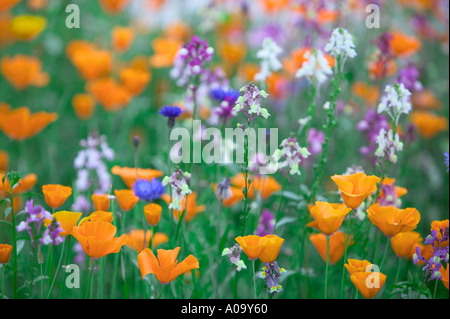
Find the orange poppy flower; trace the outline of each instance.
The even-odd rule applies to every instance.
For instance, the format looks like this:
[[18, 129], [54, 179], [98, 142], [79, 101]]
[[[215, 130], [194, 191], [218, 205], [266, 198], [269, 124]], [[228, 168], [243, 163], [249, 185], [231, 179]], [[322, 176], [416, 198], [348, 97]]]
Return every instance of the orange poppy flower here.
[[377, 184], [380, 180], [380, 178], [373, 176], [368, 176], [364, 173], [358, 173], [350, 175], [335, 175], [330, 178], [337, 184], [340, 191], [345, 204], [350, 207], [354, 209], [360, 206], [367, 196], [373, 193], [377, 190]]
[[13, 248], [11, 245], [7, 244], [0, 244], [0, 264], [6, 264], [9, 262], [11, 254]]
[[[13, 195], [15, 195], [25, 193], [29, 191], [37, 182], [37, 175], [32, 173], [25, 176], [24, 178], [20, 179], [13, 189]], [[0, 172], [0, 194], [4, 193], [4, 195], [8, 195], [11, 189], [11, 187], [7, 179], [5, 178], [3, 182], [2, 181], [5, 175], [4, 173]]]
[[100, 3], [102, 8], [106, 13], [116, 15], [121, 13], [129, 3], [130, 0], [100, 0]]
[[[265, 249], [269, 244], [269, 238], [265, 237], [261, 237], [256, 235], [248, 235], [244, 237], [240, 236], [235, 238], [236, 242], [240, 245], [244, 252], [247, 256], [249, 260], [254, 260], [260, 257]], [[277, 245], [280, 243], [278, 241]]]
[[287, 78], [283, 75], [279, 73], [272, 73], [272, 74], [268, 76], [266, 80], [267, 84], [267, 92], [272, 96], [277, 99], [281, 99], [285, 97], [289, 94], [288, 87], [289, 82]]
[[0, 61], [0, 69], [2, 74], [9, 83], [17, 90], [22, 90], [30, 86], [42, 87], [48, 84], [49, 80], [49, 75], [42, 71], [42, 64], [40, 60], [34, 57], [18, 54], [13, 57], [3, 56]]
[[407, 57], [419, 51], [422, 47], [421, 43], [417, 38], [409, 36], [405, 34], [400, 32], [394, 31], [390, 32], [391, 38], [389, 43], [392, 50], [394, 54], [398, 57]]
[[154, 203], [150, 203], [144, 207], [144, 212], [146, 219], [150, 226], [156, 226], [159, 222], [161, 217], [162, 207], [159, 205]]
[[117, 230], [115, 226], [110, 223], [101, 221], [91, 221], [84, 223], [80, 226], [74, 227], [72, 234], [80, 243], [85, 253], [92, 258], [100, 258], [112, 253], [118, 253], [123, 245], [125, 245], [126, 241], [125, 235], [118, 237], [114, 237]]
[[[198, 193], [194, 191], [187, 196], [187, 209], [185, 214], [183, 218], [184, 218], [186, 222], [190, 222], [198, 213], [205, 211], [206, 207], [205, 205], [197, 205], [197, 201]], [[180, 202], [181, 210], [173, 209], [173, 216], [178, 220], [182, 215], [185, 209], [186, 205], [186, 195]], [[168, 204], [170, 204], [170, 195], [164, 194], [160, 197]]]
[[132, 95], [139, 95], [145, 88], [151, 80], [151, 74], [147, 71], [136, 68], [130, 67], [132, 68], [125, 68], [120, 71], [120, 78], [122, 86], [126, 88]]
[[93, 194], [91, 197], [91, 199], [94, 204], [96, 211], [108, 211], [110, 206], [110, 201], [108, 197], [108, 194]]
[[[65, 231], [60, 233], [60, 236], [67, 236], [72, 234], [73, 228], [78, 225], [77, 224], [78, 220], [82, 217], [82, 213], [67, 211], [60, 211], [55, 213], [52, 216], [59, 222], [60, 222], [61, 227]], [[44, 222], [46, 226], [47, 226], [52, 223], [50, 219], [45, 219]]]
[[425, 111], [416, 111], [411, 113], [410, 118], [411, 123], [417, 128], [421, 136], [426, 139], [430, 139], [434, 137], [439, 133], [448, 129], [448, 122], [447, 118], [443, 116], [439, 116], [433, 113]]
[[[329, 248], [330, 246], [329, 259], [329, 263], [334, 264], [338, 262], [342, 257], [345, 251], [345, 246], [347, 235], [344, 233], [339, 231], [330, 236], [330, 241]], [[321, 233], [317, 234], [314, 234], [309, 237], [311, 241], [315, 247], [322, 259], [326, 262], [327, 258], [327, 238], [325, 234]], [[348, 246], [353, 245], [353, 236], [350, 236], [348, 242]]]
[[332, 204], [330, 203], [317, 201], [309, 210], [314, 219], [314, 222], [307, 225], [315, 227], [325, 234], [330, 235], [336, 232], [340, 228], [345, 217], [352, 209], [343, 204]]
[[36, 38], [45, 28], [47, 24], [47, 20], [44, 17], [31, 15], [20, 15], [13, 18], [10, 24], [10, 29], [15, 38], [22, 41], [30, 41]]
[[[396, 196], [399, 198], [407, 194], [408, 192], [408, 190], [406, 188], [398, 186], [395, 186], [394, 191], [395, 189]], [[383, 185], [389, 185], [393, 186], [395, 183], [395, 179], [386, 177], [386, 178], [383, 179], [382, 184]], [[382, 189], [381, 188], [379, 195], [379, 199], [385, 197], [385, 195]]]
[[401, 209], [391, 206], [381, 206], [377, 203], [372, 205], [367, 209], [367, 213], [368, 217], [373, 224], [378, 228], [388, 237], [392, 237], [398, 234], [398, 233], [410, 231], [415, 229], [420, 220], [420, 214], [415, 208], [411, 208]]
[[93, 98], [90, 94], [77, 94], [73, 97], [72, 101], [72, 105], [76, 114], [78, 118], [82, 120], [86, 120], [90, 118], [92, 115], [94, 111], [95, 106], [95, 102]]
[[49, 0], [28, 0], [27, 5], [29, 9], [34, 10], [41, 10], [47, 7], [48, 1]]
[[0, 129], [10, 138], [14, 140], [24, 140], [32, 137], [39, 133], [51, 123], [57, 120], [58, 116], [56, 113], [39, 112], [31, 114], [29, 107], [20, 107], [12, 110], [5, 110], [7, 109], [0, 110]]
[[393, 75], [397, 72], [397, 66], [396, 62], [392, 59], [390, 59], [386, 61], [379, 59], [374, 59], [368, 63], [368, 67], [369, 77], [372, 80], [384, 79]]
[[20, 0], [2, 0], [0, 4], [0, 12], [5, 11], [10, 9], [14, 6], [20, 2], [22, 1]]
[[[436, 231], [436, 238], [440, 240], [441, 240], [446, 228], [449, 228], [449, 221], [447, 218], [446, 220], [438, 221], [432, 221], [431, 226], [431, 231]], [[447, 242], [444, 242], [439, 245], [440, 247], [444, 247], [449, 245], [449, 241], [445, 241]]]
[[58, 207], [62, 206], [67, 199], [72, 193], [72, 188], [68, 186], [65, 186], [57, 184], [51, 185], [53, 184], [49, 184], [47, 185], [43, 185], [42, 187], [42, 191], [44, 195], [47, 205], [54, 209], [58, 208]]
[[[352, 282], [358, 290], [366, 299], [370, 299], [374, 297], [384, 285], [387, 276], [382, 273], [378, 272], [357, 272], [350, 276]], [[373, 286], [372, 288], [367, 282], [370, 279], [369, 276], [373, 276], [371, 278], [378, 276], [380, 282], [372, 282]]]
[[264, 263], [270, 263], [274, 262], [277, 258], [282, 245], [284, 241], [284, 239], [279, 237], [275, 235], [266, 235], [265, 238], [268, 239], [267, 244], [267, 245], [261, 253], [260, 252], [259, 259]]
[[440, 271], [442, 278], [441, 276], [441, 280], [444, 285], [448, 290], [449, 288], [449, 266], [448, 263], [446, 267], [445, 270], [443, 266], [441, 266]]
[[112, 78], [102, 78], [89, 83], [86, 88], [88, 92], [92, 93], [94, 97], [98, 102], [106, 111], [111, 112], [115, 112], [120, 110], [126, 107], [130, 102], [132, 98], [131, 94], [126, 87], [121, 84], [119, 84]]
[[117, 199], [118, 203], [120, 207], [124, 212], [128, 212], [129, 211], [139, 202], [139, 198], [134, 195], [133, 191], [128, 189], [123, 189], [125, 190], [115, 190], [114, 193]]
[[373, 264], [366, 260], [364, 260], [348, 259], [348, 263], [344, 265], [348, 271], [350, 275], [353, 275], [354, 273], [361, 272], [366, 272], [370, 271], [371, 268], [367, 268], [370, 266], [371, 267], [372, 265]]
[[[276, 179], [271, 176], [257, 176], [253, 178], [249, 176], [252, 180], [248, 192], [248, 196], [250, 199], [254, 199], [256, 195], [255, 190], [258, 191], [262, 198], [262, 199], [266, 199], [274, 193], [278, 191], [282, 188], [280, 184], [276, 181]], [[230, 179], [231, 184], [242, 189], [244, 188], [245, 184], [244, 173], [240, 173]]]
[[113, 217], [112, 212], [98, 211], [96, 211], [92, 213], [87, 217], [83, 218], [80, 222], [78, 226], [80, 226], [87, 222], [92, 221], [101, 221], [105, 222], [112, 223], [113, 219]]
[[9, 155], [6, 151], [0, 150], [0, 172], [5, 172], [8, 170], [9, 162]]
[[112, 174], [120, 176], [128, 188], [132, 188], [137, 178], [142, 179], [146, 179], [150, 181], [154, 178], [162, 177], [163, 172], [158, 170], [153, 169], [149, 169], [125, 167], [120, 167], [116, 165], [111, 170]]
[[363, 101], [370, 107], [374, 106], [379, 100], [380, 93], [378, 87], [369, 85], [363, 82], [356, 82], [352, 85], [351, 90], [352, 94], [357, 97]]
[[163, 36], [170, 39], [177, 40], [181, 42], [185, 42], [189, 39], [190, 39], [192, 34], [192, 30], [190, 26], [189, 25], [185, 23], [180, 21], [176, 21], [176, 22], [169, 24], [163, 31]]
[[133, 29], [129, 27], [124, 27], [118, 26], [112, 29], [112, 46], [115, 51], [122, 53], [126, 52], [129, 49], [133, 42], [135, 38], [135, 33]]
[[[244, 199], [244, 197], [242, 189], [236, 187], [230, 186], [231, 196], [227, 199], [222, 201], [222, 203], [225, 207], [229, 207], [233, 206], [239, 202]], [[213, 182], [212, 186], [215, 193], [217, 189], [217, 184]]]
[[240, 78], [245, 82], [247, 82], [254, 81], [254, 76], [258, 73], [260, 68], [259, 65], [252, 63], [246, 63], [244, 64], [239, 66], [238, 73], [239, 78]]
[[442, 109], [442, 103], [434, 94], [431, 90], [422, 90], [420, 91], [416, 91], [412, 93], [411, 98], [411, 104], [412, 104], [414, 108], [419, 109], [427, 110], [432, 109], [438, 110]]
[[11, 32], [10, 27], [10, 23], [12, 19], [12, 15], [10, 13], [6, 12], [1, 14], [0, 15], [0, 48], [1, 48], [5, 47], [11, 43], [15, 40], [13, 35]]
[[259, 0], [259, 2], [264, 9], [265, 11], [273, 13], [274, 12], [276, 12], [285, 9], [290, 2], [290, 0]]
[[[152, 236], [152, 231], [148, 229], [145, 233], [145, 246], [144, 243], [144, 231], [140, 229], [136, 230], [131, 230], [126, 236], [126, 245], [139, 253], [144, 249], [149, 247]], [[169, 240], [167, 235], [163, 233], [155, 233], [152, 242], [152, 246], [155, 248], [161, 244], [168, 242]]]
[[91, 44], [83, 42], [75, 42], [75, 45], [68, 48], [68, 53], [71, 60], [73, 64], [79, 72], [82, 77], [86, 80], [95, 80], [109, 75], [111, 71], [113, 62], [112, 54], [109, 51], [105, 50], [98, 49]]
[[180, 246], [172, 250], [157, 249], [157, 258], [151, 250], [147, 248], [140, 252], [138, 256], [138, 265], [143, 279], [147, 274], [154, 274], [158, 281], [162, 284], [167, 284], [175, 279], [180, 275], [190, 270], [199, 268], [199, 261], [192, 255], [190, 255], [180, 263], [176, 259], [180, 250]]
[[225, 39], [225, 40], [220, 42], [218, 46], [218, 53], [221, 58], [227, 63], [232, 64], [230, 65], [235, 65], [242, 61], [245, 57], [247, 53], [247, 48], [244, 42], [233, 42]]
[[151, 45], [154, 53], [149, 59], [150, 65], [154, 68], [164, 68], [171, 67], [178, 51], [182, 44], [182, 42], [178, 40], [174, 39], [166, 38], [156, 38], [152, 41]]
[[412, 231], [407, 232], [403, 232], [399, 233], [391, 238], [391, 245], [394, 252], [398, 257], [403, 258], [408, 260], [412, 258], [415, 252], [415, 247], [422, 242], [423, 239], [419, 233]]

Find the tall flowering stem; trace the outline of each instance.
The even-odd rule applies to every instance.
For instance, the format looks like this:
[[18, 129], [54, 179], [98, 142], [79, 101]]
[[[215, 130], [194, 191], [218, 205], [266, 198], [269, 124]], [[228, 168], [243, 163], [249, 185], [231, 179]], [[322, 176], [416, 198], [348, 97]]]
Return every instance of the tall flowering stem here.
[[331, 236], [327, 235], [327, 258], [326, 263], [325, 280], [324, 295], [324, 299], [327, 299], [328, 293], [327, 294], [328, 282], [328, 276], [329, 262], [330, 244], [330, 237]]

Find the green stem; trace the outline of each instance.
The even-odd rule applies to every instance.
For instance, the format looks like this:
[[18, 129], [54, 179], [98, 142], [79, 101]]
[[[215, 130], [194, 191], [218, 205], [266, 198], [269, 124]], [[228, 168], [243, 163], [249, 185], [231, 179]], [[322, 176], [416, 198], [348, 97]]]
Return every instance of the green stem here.
[[274, 227], [274, 231], [276, 229], [277, 225], [278, 222], [280, 218], [280, 214], [283, 201], [284, 195], [285, 190], [287, 182], [288, 179], [286, 178], [285, 177], [284, 182], [282, 188], [281, 196], [278, 208], [276, 215], [275, 223]]
[[61, 267], [61, 263], [63, 258], [64, 252], [64, 248], [66, 244], [65, 240], [63, 243], [63, 247], [62, 247], [60, 256], [56, 270], [51, 283], [49, 287], [47, 295], [47, 298], [48, 300], [51, 294], [51, 291], [56, 280], [59, 269]]
[[234, 282], [233, 293], [233, 298], [236, 299], [237, 299], [237, 289], [238, 273], [239, 273], [236, 269]]
[[438, 283], [439, 280], [435, 280], [435, 285], [433, 295], [433, 299], [437, 299], [436, 298]]
[[17, 299], [18, 295], [17, 288], [17, 271], [18, 259], [16, 231], [16, 225], [14, 207], [14, 197], [13, 192], [11, 186], [10, 196], [10, 200], [12, 221], [13, 241], [13, 250], [14, 258], [13, 267], [14, 271], [13, 272], [13, 281], [14, 299]]
[[[67, 267], [69, 255], [70, 253], [70, 244], [72, 235], [68, 235], [67, 238], [67, 243], [65, 251], [64, 263], [64, 267]], [[65, 287], [66, 286], [64, 280], [65, 282], [65, 276], [63, 276], [63, 282], [61, 286], [60, 295], [60, 299], [62, 295]]]
[[342, 270], [341, 281], [340, 291], [339, 295], [339, 299], [342, 299], [342, 295], [344, 290], [344, 286], [345, 268], [345, 264], [347, 260], [347, 259], [348, 239], [350, 234], [350, 228], [352, 219], [350, 215], [349, 226], [349, 231], [347, 231], [344, 254]]
[[387, 255], [388, 249], [390, 245], [390, 239], [391, 238], [387, 237], [387, 241], [385, 249], [382, 260], [380, 264], [380, 272], [382, 268], [385, 261], [385, 259]]
[[255, 260], [252, 260], [252, 264], [253, 276], [253, 281], [254, 295], [254, 299], [257, 299], [257, 294], [256, 283], [255, 264]]
[[329, 256], [330, 236], [327, 235], [327, 256], [326, 265], [325, 280], [324, 297], [324, 299], [327, 299], [327, 294], [328, 282], [328, 278], [329, 260]]
[[41, 299], [44, 299], [44, 287], [43, 280], [44, 282], [43, 275], [43, 265], [41, 262], [40, 267], [40, 271], [41, 277], [40, 275], [41, 291]]

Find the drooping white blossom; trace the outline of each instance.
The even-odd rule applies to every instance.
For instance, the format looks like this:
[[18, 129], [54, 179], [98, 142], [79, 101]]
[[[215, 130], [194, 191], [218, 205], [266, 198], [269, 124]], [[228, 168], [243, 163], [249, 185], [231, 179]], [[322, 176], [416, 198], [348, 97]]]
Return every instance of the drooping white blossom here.
[[410, 101], [411, 92], [405, 88], [405, 87], [402, 83], [400, 84], [395, 83], [394, 85], [390, 85], [386, 86], [385, 90], [385, 94], [382, 98], [381, 102], [378, 106], [378, 113], [382, 113], [384, 112], [388, 114], [396, 124], [398, 124], [401, 114], [407, 114], [411, 112], [412, 108]]
[[272, 71], [278, 71], [282, 69], [282, 64], [278, 58], [278, 57], [282, 52], [282, 48], [278, 46], [276, 42], [271, 38], [265, 38], [262, 44], [262, 49], [257, 52], [256, 57], [261, 60], [260, 63], [260, 70], [255, 76], [255, 81], [264, 82], [272, 73]]
[[343, 59], [356, 57], [357, 54], [355, 50], [355, 46], [352, 35], [345, 29], [337, 28], [333, 30], [330, 40], [325, 47], [324, 51], [335, 57], [342, 57]]
[[316, 81], [319, 85], [320, 84], [326, 81], [328, 77], [333, 74], [332, 68], [330, 66], [325, 56], [323, 51], [319, 50], [315, 50], [311, 51], [307, 51], [304, 56], [306, 60], [297, 72], [296, 75], [297, 78], [301, 78], [305, 77], [312, 81]]

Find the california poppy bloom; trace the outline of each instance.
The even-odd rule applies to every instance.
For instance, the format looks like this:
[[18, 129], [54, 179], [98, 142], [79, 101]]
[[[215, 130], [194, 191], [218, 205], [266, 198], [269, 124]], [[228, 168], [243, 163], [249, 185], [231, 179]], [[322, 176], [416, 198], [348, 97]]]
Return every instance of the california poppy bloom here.
[[78, 226], [80, 226], [85, 223], [91, 221], [101, 221], [105, 222], [112, 223], [113, 219], [113, 215], [112, 212], [99, 211], [95, 211], [88, 216], [82, 219], [79, 224]]
[[92, 115], [94, 111], [95, 106], [95, 102], [93, 98], [90, 94], [77, 94], [73, 97], [72, 101], [72, 105], [73, 107], [77, 117], [82, 120], [86, 120], [90, 118]]
[[440, 271], [442, 278], [441, 276], [441, 280], [444, 285], [448, 290], [449, 288], [449, 266], [448, 263], [446, 267], [445, 270], [443, 266], [441, 266]]
[[107, 13], [115, 15], [120, 14], [125, 8], [129, 3], [130, 0], [100, 0], [100, 3], [103, 10]]
[[442, 103], [435, 95], [431, 90], [425, 90], [425, 89], [421, 91], [416, 91], [412, 93], [411, 98], [411, 103], [415, 109], [426, 110], [435, 109], [433, 110], [438, 110], [442, 109]]
[[[373, 298], [379, 291], [383, 286], [385, 282], [387, 276], [382, 273], [378, 272], [357, 272], [350, 276], [352, 282], [358, 290], [363, 296], [364, 298], [369, 299]], [[369, 280], [369, 276], [374, 279], [371, 281], [372, 285], [368, 285], [367, 282]]]
[[138, 265], [143, 279], [147, 274], [154, 274], [157, 280], [162, 284], [167, 284], [175, 279], [180, 275], [190, 270], [199, 268], [199, 262], [192, 254], [178, 264], [177, 257], [181, 247], [178, 247], [172, 250], [157, 249], [157, 258], [151, 250], [147, 248], [140, 252], [138, 256]]
[[354, 209], [358, 208], [366, 198], [368, 196], [373, 193], [377, 190], [377, 183], [380, 182], [380, 178], [373, 176], [368, 176], [364, 173], [363, 172], [350, 175], [335, 175], [330, 178], [337, 184], [337, 185], [341, 193], [342, 198], [345, 204], [350, 207]]
[[111, 170], [112, 174], [120, 176], [128, 188], [132, 188], [134, 183], [136, 182], [136, 178], [149, 180], [151, 182], [153, 178], [157, 178], [162, 176], [163, 172], [158, 170], [152, 169], [135, 168], [125, 167], [120, 167], [116, 165]]
[[356, 82], [352, 85], [351, 90], [352, 94], [357, 97], [363, 101], [370, 107], [376, 105], [376, 104], [379, 100], [380, 93], [379, 88], [375, 86], [369, 85], [363, 82]]
[[121, 84], [117, 83], [113, 78], [103, 78], [91, 82], [86, 86], [87, 91], [91, 93], [98, 102], [106, 111], [111, 112], [115, 112], [120, 110], [126, 107], [130, 102], [132, 98], [131, 94], [126, 87]]
[[2, 0], [0, 4], [0, 12], [5, 11], [10, 9], [14, 6], [20, 2], [22, 1], [20, 0]]
[[[339, 231], [330, 236], [329, 253], [329, 263], [334, 264], [338, 262], [342, 257], [345, 251], [345, 247], [347, 234]], [[315, 247], [322, 259], [326, 262], [327, 258], [327, 239], [326, 235], [322, 233], [318, 233], [310, 236], [311, 241]], [[348, 246], [353, 245], [353, 236], [350, 236], [348, 242]]]
[[372, 265], [373, 264], [366, 260], [348, 259], [348, 263], [343, 265], [345, 266], [351, 276], [355, 273], [360, 272], [366, 272], [370, 271]]
[[172, 23], [170, 23], [165, 29], [164, 27], [163, 34], [165, 38], [167, 38], [177, 40], [181, 42], [185, 42], [189, 39], [190, 39], [192, 35], [192, 31], [191, 27], [187, 24], [181, 21], [176, 21]]
[[108, 197], [108, 194], [93, 194], [91, 197], [92, 202], [94, 203], [95, 209], [97, 211], [108, 211], [110, 206], [110, 201]]
[[48, 0], [28, 0], [27, 5], [29, 9], [34, 10], [41, 10], [45, 8], [46, 8], [47, 4], [48, 4]]
[[396, 63], [394, 59], [381, 59], [374, 56], [368, 64], [368, 70], [370, 79], [375, 81], [376, 80], [384, 79], [388, 77], [390, 77], [396, 73], [398, 69]]
[[15, 38], [22, 41], [30, 41], [37, 37], [45, 28], [47, 24], [47, 20], [44, 17], [31, 15], [20, 15], [13, 18], [10, 24], [10, 29]]
[[412, 258], [415, 252], [415, 247], [422, 242], [423, 238], [421, 237], [420, 233], [412, 231], [407, 232], [403, 232], [399, 233], [393, 237], [391, 237], [391, 246], [394, 252], [398, 257], [403, 258], [408, 260]]
[[218, 48], [218, 53], [223, 60], [227, 63], [232, 64], [230, 65], [235, 65], [242, 61], [245, 57], [247, 53], [247, 48], [244, 42], [238, 41], [240, 42], [233, 42], [225, 39], [219, 43]]
[[[60, 211], [58, 212], [57, 212], [52, 215], [56, 220], [56, 221], [60, 222], [61, 228], [65, 231], [60, 233], [60, 236], [67, 236], [72, 234], [73, 228], [78, 225], [77, 224], [78, 220], [82, 217], [82, 213], [67, 211]], [[43, 221], [47, 227], [50, 223], [51, 225], [51, 220], [47, 219]]]
[[51, 123], [57, 120], [58, 116], [56, 113], [38, 112], [33, 114], [32, 115], [28, 107], [21, 107], [11, 110], [5, 110], [7, 109], [0, 110], [0, 129], [10, 138], [17, 141], [28, 139], [39, 133]]
[[396, 235], [401, 232], [411, 231], [415, 229], [420, 220], [420, 213], [414, 208], [409, 208], [401, 209], [391, 206], [381, 206], [377, 203], [370, 206], [367, 212], [368, 217], [372, 223], [382, 231], [386, 236], [391, 237]]
[[[447, 218], [446, 220], [438, 221], [432, 221], [431, 226], [431, 231], [436, 231], [436, 238], [440, 240], [441, 240], [444, 232], [445, 232], [446, 228], [449, 228], [449, 221]], [[439, 245], [440, 247], [444, 247], [449, 245], [449, 241], [445, 241], [447, 242], [444, 242]]]
[[[151, 230], [147, 230], [144, 235], [144, 231], [140, 229], [136, 230], [131, 230], [126, 236], [126, 245], [139, 253], [144, 249], [149, 247], [151, 240], [152, 242], [152, 246], [155, 248], [161, 244], [165, 243], [169, 240], [167, 235], [163, 233], [155, 233], [154, 237]], [[145, 245], [144, 242], [144, 238], [145, 236]], [[152, 237], [153, 236], [153, 240]]]
[[255, 81], [254, 80], [255, 75], [259, 72], [260, 68], [259, 65], [252, 63], [245, 63], [241, 65], [240, 65], [238, 69], [238, 76], [245, 82]]
[[47, 205], [54, 209], [58, 208], [58, 207], [62, 206], [67, 199], [72, 193], [72, 188], [68, 186], [58, 185], [60, 184], [51, 185], [53, 184], [50, 184], [42, 186], [42, 191], [44, 195]]
[[100, 258], [112, 253], [118, 253], [123, 245], [125, 245], [126, 241], [125, 235], [118, 237], [114, 237], [117, 230], [115, 226], [110, 223], [101, 221], [91, 221], [84, 223], [80, 226], [74, 227], [72, 234], [80, 243], [85, 253], [92, 258]]
[[448, 122], [447, 118], [443, 116], [439, 116], [433, 113], [425, 111], [416, 111], [411, 113], [410, 118], [411, 123], [416, 127], [421, 136], [426, 139], [430, 139], [434, 137], [439, 133], [448, 129]]
[[0, 69], [2, 74], [9, 83], [17, 90], [23, 90], [30, 86], [42, 87], [48, 84], [49, 80], [49, 75], [42, 71], [42, 64], [40, 60], [34, 57], [18, 54], [13, 57], [3, 56], [0, 61]]
[[265, 237], [261, 237], [256, 235], [248, 235], [243, 237], [239, 236], [235, 238], [236, 242], [240, 245], [244, 252], [247, 256], [249, 260], [254, 260], [260, 257], [262, 253], [269, 243], [269, 238]]
[[69, 56], [73, 64], [77, 69], [81, 76], [86, 80], [95, 80], [109, 75], [112, 69], [113, 60], [111, 52], [106, 50], [102, 50], [97, 48], [93, 45], [88, 43], [80, 43], [76, 42], [77, 46], [70, 47], [68, 48]]
[[139, 202], [139, 198], [135, 196], [133, 191], [128, 189], [123, 189], [125, 190], [115, 190], [114, 193], [117, 199], [119, 205], [121, 209], [125, 212], [129, 211]]
[[259, 256], [259, 259], [264, 263], [270, 263], [275, 261], [278, 256], [279, 252], [284, 241], [284, 239], [279, 237], [275, 235], [266, 235], [264, 238], [268, 239], [266, 247], [264, 249]]
[[144, 207], [144, 211], [145, 217], [150, 226], [156, 226], [159, 222], [161, 217], [162, 207], [159, 205], [154, 203], [150, 203]]
[[9, 155], [6, 151], [0, 150], [0, 172], [5, 172], [8, 170], [9, 162]]
[[259, 0], [259, 2], [266, 11], [271, 13], [279, 11], [285, 8], [286, 8], [290, 1], [291, 0]]
[[[315, 227], [325, 234], [330, 235], [336, 232], [340, 228], [345, 217], [352, 209], [343, 204], [329, 204], [331, 203], [317, 201], [309, 210], [315, 221], [313, 222]], [[311, 222], [309, 225], [311, 226]]]
[[[248, 192], [248, 198], [253, 199], [257, 197], [255, 191], [257, 191], [263, 199], [267, 199], [269, 197], [274, 193], [282, 189], [281, 185], [276, 180], [276, 179], [270, 176], [260, 176], [250, 177], [249, 175], [249, 179], [252, 178]], [[240, 173], [230, 179], [231, 184], [242, 189], [245, 187], [245, 179], [243, 173]]]
[[126, 52], [129, 49], [133, 42], [135, 37], [135, 33], [133, 29], [129, 27], [124, 27], [118, 26], [112, 29], [112, 46], [115, 51], [122, 53]]
[[[206, 205], [198, 205], [197, 202], [198, 192], [193, 192], [187, 196], [187, 207], [186, 212], [183, 217], [186, 222], [190, 222], [196, 215], [206, 210]], [[180, 202], [181, 210], [173, 209], [173, 217], [179, 220], [183, 213], [186, 207], [186, 195]], [[168, 204], [170, 203], [170, 195], [164, 193], [161, 198]]]
[[389, 32], [391, 38], [389, 44], [393, 53], [398, 57], [407, 57], [418, 52], [422, 46], [421, 42], [417, 38], [404, 34], [404, 33], [392, 31], [393, 32]]
[[[236, 187], [230, 186], [229, 188], [231, 192], [231, 196], [229, 198], [225, 199], [223, 199], [222, 203], [225, 207], [229, 207], [233, 206], [239, 202], [244, 199], [244, 197], [242, 189]], [[215, 193], [217, 189], [217, 184], [213, 182], [212, 186]]]
[[10, 21], [12, 20], [12, 16], [9, 12], [5, 12], [5, 13], [0, 14], [0, 48], [3, 48], [14, 42], [15, 39], [10, 29]]
[[9, 262], [11, 254], [13, 248], [11, 245], [7, 244], [0, 244], [0, 264], [6, 264]]
[[[26, 175], [24, 178], [20, 179], [13, 189], [13, 195], [14, 195], [20, 194], [28, 192], [37, 182], [37, 175], [33, 173]], [[2, 181], [5, 175], [4, 173], [0, 172], [0, 194], [4, 193], [5, 195], [9, 194], [10, 190], [11, 190], [11, 186], [6, 178]]]
[[151, 78], [150, 72], [143, 70], [139, 68], [129, 67], [131, 68], [125, 68], [120, 71], [120, 76], [121, 84], [133, 95], [139, 95], [145, 88], [150, 82]]
[[166, 68], [172, 66], [177, 53], [182, 44], [182, 42], [178, 40], [174, 39], [166, 38], [155, 38], [151, 45], [154, 53], [149, 59], [150, 65], [154, 68]]

